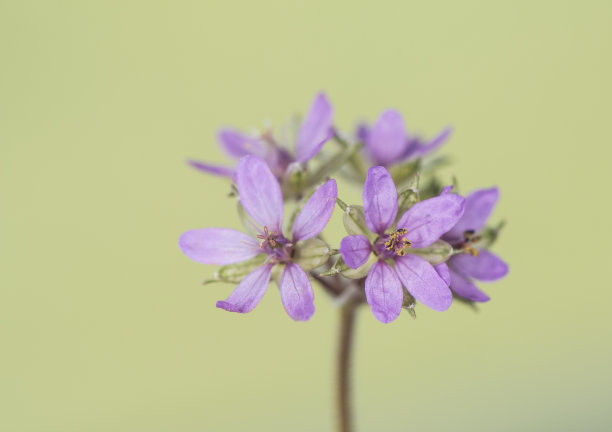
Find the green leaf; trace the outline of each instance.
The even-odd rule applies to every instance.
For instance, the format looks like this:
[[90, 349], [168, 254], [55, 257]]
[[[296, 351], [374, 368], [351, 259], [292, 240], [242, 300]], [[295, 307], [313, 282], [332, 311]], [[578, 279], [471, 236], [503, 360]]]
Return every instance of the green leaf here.
[[331, 250], [328, 245], [323, 241], [317, 238], [314, 238], [303, 241], [299, 241], [295, 246], [295, 250], [294, 261], [302, 267], [306, 272], [322, 265], [329, 259]]
[[425, 248], [413, 249], [406, 249], [406, 252], [412, 254], [417, 255], [423, 258], [433, 265], [437, 265], [441, 263], [446, 261], [453, 253], [453, 249], [451, 245], [446, 242], [442, 240], [438, 240], [431, 245]]
[[214, 280], [225, 282], [238, 283], [252, 271], [264, 263], [266, 256], [267, 255], [262, 253], [249, 260], [234, 264], [227, 265], [220, 267], [214, 275]]

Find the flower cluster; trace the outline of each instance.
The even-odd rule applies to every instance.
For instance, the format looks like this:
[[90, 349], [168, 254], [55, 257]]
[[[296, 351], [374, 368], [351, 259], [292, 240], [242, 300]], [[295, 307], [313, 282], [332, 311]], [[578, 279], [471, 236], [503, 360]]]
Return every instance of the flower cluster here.
[[[187, 231], [178, 240], [183, 253], [196, 262], [221, 266], [213, 280], [238, 284], [228, 298], [217, 302], [217, 307], [232, 312], [247, 313], [259, 303], [272, 279], [278, 284], [282, 305], [293, 320], [308, 320], [315, 311], [312, 281], [316, 281], [323, 291], [342, 301], [367, 302], [376, 318], [383, 323], [392, 322], [405, 308], [412, 316], [417, 302], [437, 311], [447, 311], [455, 298], [470, 302], [486, 302], [490, 298], [476, 286], [474, 281], [490, 282], [505, 277], [508, 266], [489, 250], [502, 226], [486, 226], [499, 197], [498, 188], [478, 189], [463, 197], [451, 186], [442, 186], [436, 171], [444, 159], [424, 160], [446, 141], [451, 132], [447, 127], [429, 142], [407, 132], [401, 114], [394, 110], [385, 110], [371, 127], [361, 123], [352, 136], [343, 134], [333, 127], [333, 109], [324, 93], [314, 98], [308, 113], [296, 132], [292, 150], [270, 130], [249, 136], [232, 129], [222, 129], [217, 136], [222, 148], [239, 163], [235, 166], [221, 166], [190, 160], [190, 165], [204, 172], [227, 177], [232, 181], [240, 215], [249, 234], [226, 228], [206, 228]], [[325, 242], [321, 234], [328, 223], [337, 204], [343, 212], [342, 218], [347, 234], [335, 249]], [[362, 205], [349, 205], [339, 198], [336, 180], [332, 176], [363, 187]], [[285, 218], [285, 204], [294, 210]]]

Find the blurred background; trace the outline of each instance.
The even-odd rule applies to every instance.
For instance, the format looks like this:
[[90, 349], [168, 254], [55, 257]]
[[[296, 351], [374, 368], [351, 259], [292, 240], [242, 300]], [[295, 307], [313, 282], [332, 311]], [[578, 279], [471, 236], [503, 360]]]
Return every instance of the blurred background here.
[[[316, 91], [325, 90], [336, 108], [336, 125], [349, 131], [360, 118], [372, 120], [385, 108], [401, 109], [409, 129], [431, 136], [448, 123], [455, 131], [444, 152], [457, 162], [445, 175], [457, 175], [462, 191], [498, 184], [503, 194], [492, 221], [509, 221], [494, 249], [510, 263], [507, 279], [484, 287], [493, 300], [475, 310], [457, 303], [445, 314], [418, 307], [416, 321], [406, 314], [390, 325], [379, 324], [365, 308], [359, 313], [354, 367], [356, 419], [359, 431], [539, 431], [610, 430], [612, 426], [610, 283], [605, 268], [610, 266], [610, 157], [612, 5], [609, 1], [418, 2], [228, 1], [22, 1], [0, 2], [0, 78], [0, 344], [0, 430], [13, 432], [320, 431], [334, 430], [334, 363], [337, 310], [319, 288], [315, 289], [317, 313], [309, 323], [294, 323], [285, 315], [277, 289], [270, 289], [257, 309], [244, 317], [214, 308], [233, 288], [226, 284], [200, 285], [215, 270], [184, 258], [175, 243], [183, 230], [212, 226], [239, 227], [227, 182], [200, 174], [183, 164], [187, 157], [223, 162], [225, 158], [214, 139], [217, 127], [231, 124], [246, 130], [272, 122], [276, 127], [298, 111], [304, 113]], [[359, 194], [341, 184], [340, 194], [353, 201]], [[342, 233], [337, 212], [328, 231]]]

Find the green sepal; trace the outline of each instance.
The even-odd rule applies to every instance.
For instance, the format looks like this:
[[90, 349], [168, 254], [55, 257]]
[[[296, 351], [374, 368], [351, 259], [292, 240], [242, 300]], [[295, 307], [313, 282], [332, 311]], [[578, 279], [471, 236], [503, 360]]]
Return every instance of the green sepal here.
[[262, 253], [251, 259], [239, 263], [226, 265], [219, 268], [213, 276], [213, 280], [208, 282], [217, 281], [235, 283], [239, 283], [252, 271], [263, 264], [267, 255]]
[[350, 279], [360, 279], [366, 277], [371, 267], [376, 261], [378, 258], [372, 254], [366, 263], [357, 269], [353, 269], [346, 265], [341, 257], [339, 257], [330, 270], [320, 274], [320, 276], [329, 276], [338, 275], [338, 274]]
[[308, 180], [308, 186], [313, 186], [325, 180], [326, 177], [343, 167], [360, 149], [362, 145], [353, 145], [343, 148], [320, 165], [319, 167]]
[[406, 249], [406, 252], [412, 254], [417, 255], [423, 258], [433, 265], [437, 265], [444, 262], [453, 254], [453, 250], [452, 246], [448, 243], [442, 240], [438, 240], [431, 245], [425, 248], [411, 249]]
[[502, 228], [505, 226], [505, 221], [501, 221], [496, 227], [487, 227], [482, 230], [479, 234], [481, 238], [476, 245], [479, 248], [489, 249], [496, 241]]
[[362, 206], [358, 206], [348, 205], [343, 214], [343, 222], [346, 232], [351, 235], [365, 235], [370, 241], [374, 241], [376, 234], [371, 232], [366, 223], [364, 209]]
[[302, 267], [306, 272], [322, 265], [329, 259], [331, 252], [330, 248], [323, 240], [316, 238], [312, 238], [307, 240], [297, 242], [294, 249], [295, 253], [293, 259], [296, 263]]
[[406, 188], [398, 193], [398, 205], [397, 220], [399, 220], [407, 210], [408, 210], [415, 204], [419, 201], [419, 182], [420, 178], [417, 172], [410, 181]]
[[246, 212], [244, 208], [238, 199], [236, 204], [237, 208], [237, 212], [240, 220], [242, 224], [245, 229], [251, 236], [256, 237], [257, 234], [259, 234], [255, 228], [249, 216]]
[[416, 160], [394, 166], [389, 169], [389, 172], [393, 178], [396, 185], [401, 184], [408, 180], [412, 177], [420, 170], [421, 166], [420, 158]]
[[413, 296], [404, 289], [403, 292], [403, 301], [402, 308], [408, 312], [414, 320], [415, 318], [416, 320], [416, 313], [414, 308], [416, 304], [416, 302]]

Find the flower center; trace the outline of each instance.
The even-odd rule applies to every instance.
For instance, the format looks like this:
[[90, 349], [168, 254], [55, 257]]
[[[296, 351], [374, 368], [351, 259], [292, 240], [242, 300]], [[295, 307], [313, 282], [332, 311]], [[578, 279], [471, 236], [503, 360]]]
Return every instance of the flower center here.
[[382, 238], [383, 243], [385, 252], [385, 255], [392, 254], [390, 255], [404, 256], [406, 253], [406, 249], [411, 248], [411, 242], [404, 237], [407, 233], [407, 230], [403, 228], [393, 231]]
[[257, 238], [261, 239], [260, 248], [264, 250], [268, 255], [270, 260], [274, 262], [285, 262], [290, 261], [294, 245], [281, 234], [275, 231], [270, 231], [267, 226], [264, 226], [264, 233], [257, 235]]
[[479, 256], [479, 251], [473, 246], [481, 240], [481, 236], [477, 235], [474, 230], [466, 230], [463, 234], [463, 242], [459, 246], [459, 248], [464, 250], [468, 253], [475, 257]]
[[261, 239], [260, 248], [264, 249], [267, 247], [272, 249], [277, 248], [282, 246], [277, 239], [280, 235], [275, 231], [269, 231], [268, 227], [264, 225], [264, 233], [257, 235], [257, 238]]

